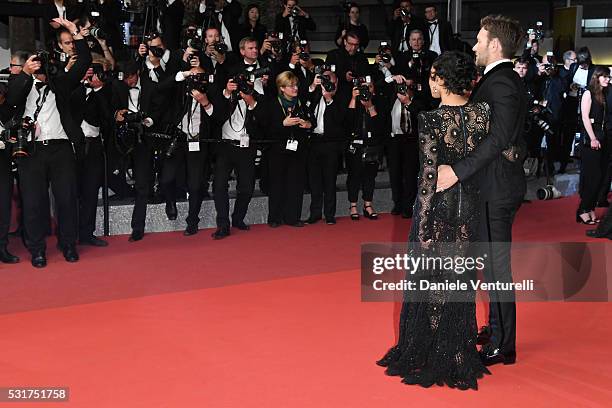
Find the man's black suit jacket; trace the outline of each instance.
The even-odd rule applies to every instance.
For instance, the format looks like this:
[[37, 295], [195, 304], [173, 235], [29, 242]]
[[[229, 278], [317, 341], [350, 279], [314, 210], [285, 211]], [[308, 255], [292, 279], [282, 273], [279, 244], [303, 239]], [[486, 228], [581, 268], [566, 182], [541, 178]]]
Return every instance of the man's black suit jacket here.
[[[325, 135], [329, 137], [338, 138], [344, 138], [346, 135], [345, 118], [347, 114], [349, 101], [336, 94], [333, 98], [331, 104], [326, 106], [323, 118], [324, 123]], [[321, 86], [317, 86], [313, 92], [308, 92], [307, 96], [306, 103], [311, 111], [313, 120], [312, 129], [314, 131], [317, 125], [317, 121], [316, 112], [322, 96]]]
[[[92, 59], [88, 46], [84, 39], [74, 41], [77, 58], [76, 62], [68, 72], [60, 72], [59, 74], [48, 79], [49, 89], [55, 93], [56, 105], [60, 115], [60, 121], [70, 141], [74, 144], [80, 144], [84, 142], [83, 138], [83, 134], [80, 128], [80, 123], [75, 123], [72, 116], [72, 112], [70, 108], [70, 98], [72, 93], [79, 85], [91, 63]], [[22, 72], [18, 75], [14, 76], [8, 84], [9, 90], [7, 100], [8, 105], [18, 111], [23, 112], [27, 98], [32, 88], [33, 81], [33, 77]]]
[[481, 79], [472, 93], [470, 101], [475, 102], [486, 102], [491, 107], [490, 128], [490, 133], [478, 147], [464, 159], [452, 166], [455, 173], [461, 182], [476, 175], [479, 179], [481, 198], [486, 201], [522, 200], [526, 190], [524, 171], [520, 161], [510, 162], [501, 153], [512, 145], [524, 145], [523, 134], [525, 119], [527, 110], [526, 95], [523, 85], [511, 62], [504, 62], [495, 67], [485, 75]]
[[[437, 19], [437, 27], [439, 38], [439, 43], [441, 51], [442, 52], [448, 51], [453, 49], [453, 32], [452, 25], [448, 21]], [[432, 40], [431, 38], [430, 23], [426, 21], [426, 30], [424, 33], [426, 41], [431, 45]]]
[[[283, 41], [291, 41], [291, 37], [292, 33], [290, 21], [288, 16], [284, 18], [281, 12], [276, 16], [275, 23], [275, 30], [280, 33], [283, 33]], [[297, 17], [298, 31], [299, 38], [302, 40], [307, 40], [307, 30], [314, 31], [316, 30], [316, 24], [312, 18], [312, 17], [307, 18], [299, 16], [301, 17]]]

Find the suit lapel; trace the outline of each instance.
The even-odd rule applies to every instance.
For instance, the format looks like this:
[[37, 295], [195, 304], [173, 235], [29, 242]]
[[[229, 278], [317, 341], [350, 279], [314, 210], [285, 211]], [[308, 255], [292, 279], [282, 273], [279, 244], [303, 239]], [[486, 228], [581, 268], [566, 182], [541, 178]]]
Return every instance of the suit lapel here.
[[478, 94], [481, 89], [488, 78], [489, 78], [498, 71], [504, 69], [513, 68], [512, 62], [504, 62], [499, 64], [492, 69], [483, 76], [477, 84], [473, 90], [470, 96], [470, 101], [474, 101], [478, 98]]

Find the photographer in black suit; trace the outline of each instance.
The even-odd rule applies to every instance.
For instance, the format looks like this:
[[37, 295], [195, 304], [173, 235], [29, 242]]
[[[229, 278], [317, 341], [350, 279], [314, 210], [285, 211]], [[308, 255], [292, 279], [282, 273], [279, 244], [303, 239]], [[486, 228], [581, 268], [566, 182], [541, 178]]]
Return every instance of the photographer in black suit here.
[[392, 215], [400, 215], [404, 218], [411, 218], [413, 205], [417, 194], [417, 183], [419, 167], [419, 153], [417, 141], [418, 135], [418, 116], [419, 112], [430, 109], [429, 101], [417, 96], [415, 81], [396, 74], [387, 80], [383, 90], [383, 94], [386, 100], [386, 105], [389, 109], [381, 110], [381, 114], [385, 116], [385, 132], [390, 136], [385, 141], [385, 150], [394, 205], [391, 211]]
[[299, 7], [297, 0], [283, 0], [283, 9], [281, 13], [277, 14], [275, 21], [275, 30], [279, 33], [283, 33], [283, 39], [290, 44], [295, 41], [303, 40], [307, 40], [307, 31], [316, 31], [316, 24], [309, 14]]
[[436, 53], [425, 48], [425, 42], [423, 32], [419, 30], [412, 30], [409, 35], [409, 50], [402, 52], [397, 56], [397, 63], [394, 70], [405, 77], [413, 80], [416, 84], [416, 92], [421, 99], [430, 101], [430, 103], [434, 104], [429, 87], [429, 75], [433, 62], [437, 57]]
[[216, 149], [217, 156], [214, 171], [214, 182], [213, 186], [215, 207], [217, 214], [217, 229], [212, 235], [213, 239], [222, 239], [230, 235], [229, 201], [228, 184], [232, 171], [236, 171], [237, 181], [237, 195], [232, 216], [232, 226], [242, 231], [251, 229], [244, 221], [255, 186], [255, 159], [257, 150], [255, 144], [258, 133], [257, 116], [261, 108], [260, 101], [265, 93], [270, 91], [267, 85], [270, 76], [266, 75], [252, 82], [250, 76], [252, 72], [265, 67], [263, 59], [258, 59], [258, 44], [254, 38], [246, 37], [240, 41], [239, 47], [242, 60], [231, 68], [229, 72], [229, 79], [221, 97], [215, 105], [215, 110], [220, 109], [220, 120], [223, 124], [221, 131], [222, 141]]
[[146, 44], [140, 44], [138, 51], [140, 58], [144, 60], [143, 73], [147, 74], [150, 80], [156, 83], [160, 82], [167, 78], [172, 78], [182, 67], [180, 52], [176, 50], [172, 51], [167, 48], [163, 39], [158, 33], [154, 32], [148, 35], [145, 40]]
[[453, 31], [452, 26], [449, 22], [439, 18], [436, 4], [430, 4], [425, 7], [425, 22], [428, 29], [425, 33], [427, 37], [427, 41], [429, 45], [429, 50], [434, 52], [438, 55], [453, 48]]
[[[413, 14], [413, 5], [412, 0], [403, 0], [399, 2], [398, 6], [393, 13], [392, 19], [387, 25], [387, 35], [391, 40], [392, 50], [396, 56], [399, 52], [409, 51], [409, 39], [410, 33], [414, 30], [418, 30], [424, 33], [428, 31], [428, 28], [423, 19]], [[430, 46], [427, 42], [426, 47]]]
[[[514, 70], [511, 60], [523, 40], [523, 32], [519, 22], [503, 16], [487, 16], [482, 19], [474, 50], [476, 54], [476, 64], [485, 67], [484, 74], [470, 96], [473, 102], [487, 102], [491, 108], [491, 128], [488, 137], [470, 154], [452, 167], [444, 165], [438, 167], [437, 191], [446, 190], [458, 182], [478, 176], [481, 198], [479, 242], [496, 244], [486, 249], [490, 255], [485, 263], [484, 274], [487, 282], [512, 283], [510, 244], [512, 240], [512, 224], [526, 192], [526, 182], [519, 152], [525, 143], [521, 140], [527, 109], [525, 92], [521, 80]], [[516, 310], [514, 290], [504, 291], [490, 290], [489, 295], [490, 299], [489, 326], [479, 333], [479, 343], [484, 344], [481, 350], [481, 358], [485, 366], [500, 363], [513, 364], [516, 358]]]
[[85, 144], [84, 153], [77, 161], [79, 189], [79, 244], [104, 247], [109, 243], [95, 236], [97, 207], [99, 191], [103, 184], [104, 178], [106, 142], [111, 138], [109, 136], [112, 132], [112, 121], [110, 71], [111, 63], [103, 58], [93, 59], [92, 65], [87, 72], [84, 81], [73, 92], [71, 98], [71, 107], [74, 119], [83, 134]]
[[349, 32], [345, 35], [344, 42], [344, 47], [328, 52], [326, 59], [326, 65], [331, 66], [335, 66], [335, 72], [338, 78], [338, 96], [346, 100], [350, 99], [353, 87], [353, 79], [370, 74], [370, 67], [367, 58], [363, 53], [359, 52], [360, 44], [360, 40], [358, 36], [355, 32]]
[[22, 116], [31, 118], [33, 123], [29, 138], [29, 157], [21, 157], [18, 161], [18, 167], [23, 204], [23, 212], [26, 244], [32, 255], [32, 265], [36, 267], [47, 266], [45, 235], [47, 231], [48, 210], [48, 189], [50, 184], [56, 203], [59, 229], [58, 234], [58, 243], [67, 262], [76, 262], [79, 258], [76, 246], [78, 223], [76, 165], [75, 151], [80, 154], [83, 145], [82, 134], [73, 120], [69, 105], [70, 95], [84, 76], [91, 62], [91, 55], [82, 35], [73, 23], [63, 18], [53, 20], [65, 28], [72, 34], [75, 44], [77, 58], [73, 66], [68, 72], [51, 75], [52, 67], [47, 60], [42, 67], [39, 55], [32, 55], [26, 62], [21, 73], [13, 78], [9, 83], [8, 104], [23, 112]]
[[[13, 178], [11, 166], [11, 150], [9, 145], [0, 138], [0, 262], [5, 263], [19, 263], [19, 258], [8, 251], [7, 247], [11, 216], [11, 204], [13, 189]], [[0, 132], [5, 131], [5, 128], [11, 117], [11, 113], [8, 105], [6, 99], [8, 88], [4, 83], [0, 83]]]
[[[129, 238], [130, 242], [142, 240], [144, 234], [146, 215], [146, 208], [153, 181], [153, 158], [155, 147], [159, 148], [155, 141], [145, 135], [145, 129], [164, 131], [155, 124], [160, 123], [161, 112], [167, 103], [162, 94], [157, 92], [157, 84], [150, 79], [148, 73], [140, 71], [138, 64], [133, 61], [127, 61], [119, 66], [124, 75], [123, 80], [113, 82], [113, 88], [112, 103], [117, 130], [116, 135], [120, 142], [128, 145], [127, 149], [132, 151], [133, 157], [136, 197], [131, 222], [132, 232]], [[165, 110], [172, 114], [172, 109]], [[170, 210], [167, 205], [166, 211]]]
[[197, 24], [205, 29], [212, 27], [218, 28], [222, 39], [230, 51], [238, 51], [240, 38], [239, 22], [242, 12], [242, 6], [238, 0], [201, 0], [198, 11]]
[[308, 224], [313, 224], [319, 221], [324, 214], [327, 225], [332, 225], [336, 223], [336, 185], [338, 165], [338, 158], [344, 144], [341, 140], [331, 141], [325, 139], [341, 139], [345, 137], [345, 118], [347, 111], [347, 101], [336, 97], [337, 85], [338, 80], [334, 72], [325, 69], [320, 75], [316, 75], [308, 90], [308, 101], [314, 120], [307, 160], [308, 177], [311, 193], [310, 215], [307, 221]]

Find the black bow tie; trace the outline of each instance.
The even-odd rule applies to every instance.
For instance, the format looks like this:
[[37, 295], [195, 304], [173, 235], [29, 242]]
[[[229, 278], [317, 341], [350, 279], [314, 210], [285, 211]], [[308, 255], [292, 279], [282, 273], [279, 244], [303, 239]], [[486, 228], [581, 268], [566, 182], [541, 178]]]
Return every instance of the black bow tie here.
[[246, 70], [256, 69], [257, 67], [257, 63], [251, 64], [245, 63], [244, 66]]
[[47, 85], [47, 83], [43, 82], [38, 82], [34, 84], [36, 85], [35, 86], [38, 92], [39, 91], [43, 88], [43, 87]]
[[429, 21], [427, 22], [429, 26], [437, 25], [439, 23], [436, 21], [429, 22]]
[[139, 90], [141, 89], [137, 86], [133, 87], [129, 87], [129, 90]]

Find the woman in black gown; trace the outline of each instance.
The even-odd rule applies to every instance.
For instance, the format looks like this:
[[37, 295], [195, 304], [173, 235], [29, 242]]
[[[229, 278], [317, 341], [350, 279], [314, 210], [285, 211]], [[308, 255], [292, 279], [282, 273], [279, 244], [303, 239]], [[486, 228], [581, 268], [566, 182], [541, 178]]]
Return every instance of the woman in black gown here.
[[[475, 183], [469, 180], [458, 184], [447, 190], [436, 193], [437, 167], [443, 164], [452, 165], [470, 153], [488, 135], [490, 111], [486, 103], [468, 103], [468, 93], [476, 76], [476, 67], [468, 55], [457, 52], [448, 52], [441, 55], [433, 65], [429, 82], [433, 97], [442, 99], [440, 108], [419, 114], [419, 128], [420, 168], [418, 196], [414, 206], [414, 216], [409, 238], [409, 253], [420, 254], [425, 251], [428, 256], [467, 256], [471, 243], [476, 241], [478, 226], [479, 192]], [[429, 290], [425, 291], [405, 293], [400, 320], [399, 340], [377, 364], [387, 367], [386, 374], [400, 376], [405, 384], [417, 384], [427, 387], [436, 384], [462, 389], [477, 389], [477, 379], [489, 372], [482, 363], [476, 348], [477, 328], [475, 312], [474, 291]], [[425, 270], [407, 279], [424, 279], [431, 282], [468, 281], [468, 273], [460, 275], [451, 270]]]

